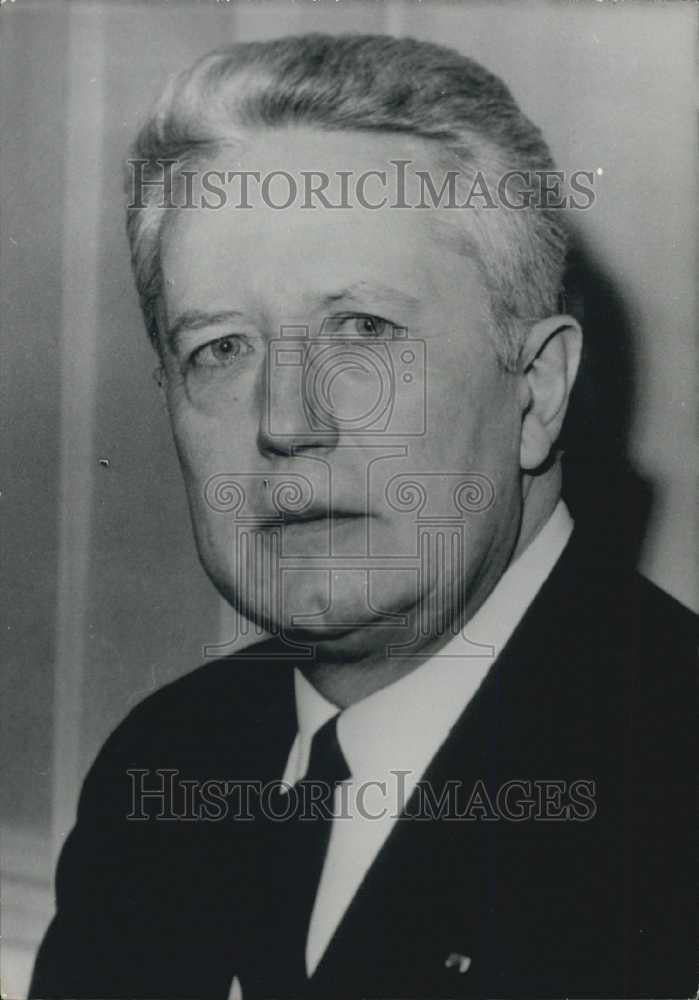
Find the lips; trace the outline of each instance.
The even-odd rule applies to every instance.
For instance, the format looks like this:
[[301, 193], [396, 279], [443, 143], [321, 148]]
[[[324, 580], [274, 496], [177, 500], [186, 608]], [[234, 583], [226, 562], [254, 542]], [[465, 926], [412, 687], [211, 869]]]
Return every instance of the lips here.
[[327, 509], [319, 510], [310, 509], [299, 512], [283, 512], [284, 524], [301, 524], [317, 522], [324, 522], [339, 523], [351, 520], [357, 520], [367, 515], [357, 512], [337, 510], [330, 513]]

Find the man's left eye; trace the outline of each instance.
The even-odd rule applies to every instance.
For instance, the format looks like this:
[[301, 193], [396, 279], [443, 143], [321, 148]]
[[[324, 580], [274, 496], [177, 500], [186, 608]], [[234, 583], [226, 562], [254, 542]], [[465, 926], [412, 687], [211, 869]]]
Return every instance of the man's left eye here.
[[390, 322], [378, 316], [366, 314], [355, 314], [336, 318], [337, 328], [344, 332], [348, 332], [353, 336], [358, 336], [366, 338], [378, 338], [384, 336], [393, 327]]

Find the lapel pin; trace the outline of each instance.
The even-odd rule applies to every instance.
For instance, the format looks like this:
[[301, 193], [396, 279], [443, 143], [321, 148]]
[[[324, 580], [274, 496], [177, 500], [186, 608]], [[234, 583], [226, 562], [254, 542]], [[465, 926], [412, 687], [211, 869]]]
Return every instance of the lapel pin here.
[[450, 968], [457, 967], [459, 973], [463, 973], [467, 972], [471, 964], [471, 958], [467, 956], [456, 953], [450, 953], [445, 962], [445, 967]]

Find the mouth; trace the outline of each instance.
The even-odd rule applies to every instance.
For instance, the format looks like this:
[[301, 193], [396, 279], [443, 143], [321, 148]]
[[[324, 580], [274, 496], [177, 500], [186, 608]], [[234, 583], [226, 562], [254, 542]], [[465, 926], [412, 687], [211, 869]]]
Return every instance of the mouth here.
[[285, 512], [283, 516], [284, 525], [320, 524], [325, 523], [332, 525], [338, 525], [362, 519], [367, 515], [349, 511], [336, 510], [331, 513], [326, 510], [310, 510], [297, 513], [289, 512]]

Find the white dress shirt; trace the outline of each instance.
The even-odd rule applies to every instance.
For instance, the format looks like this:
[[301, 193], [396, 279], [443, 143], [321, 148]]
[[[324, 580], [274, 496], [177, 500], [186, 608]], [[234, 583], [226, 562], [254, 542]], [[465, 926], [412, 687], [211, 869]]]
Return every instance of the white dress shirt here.
[[[308, 976], [312, 974], [367, 872], [389, 834], [405, 802], [454, 726], [562, 553], [574, 526], [566, 505], [560, 500], [547, 522], [519, 557], [509, 566], [485, 602], [458, 635], [448, 642], [436, 655], [405, 676], [341, 711], [338, 721], [338, 738], [353, 777], [336, 789], [334, 818], [324, 865], [309, 926], [305, 953]], [[282, 780], [291, 785], [305, 777], [313, 734], [339, 709], [321, 695], [296, 668], [295, 692], [298, 727]]]

